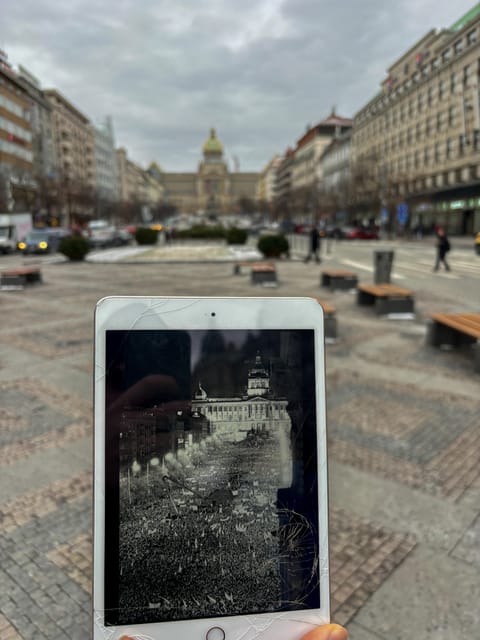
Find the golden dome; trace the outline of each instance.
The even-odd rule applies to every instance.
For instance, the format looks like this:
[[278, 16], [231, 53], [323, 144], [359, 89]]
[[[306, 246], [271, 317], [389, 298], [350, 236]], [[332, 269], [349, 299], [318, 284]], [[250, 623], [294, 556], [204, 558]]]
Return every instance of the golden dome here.
[[215, 128], [210, 129], [210, 136], [204, 144], [203, 147], [203, 154], [223, 154], [223, 146], [216, 136]]

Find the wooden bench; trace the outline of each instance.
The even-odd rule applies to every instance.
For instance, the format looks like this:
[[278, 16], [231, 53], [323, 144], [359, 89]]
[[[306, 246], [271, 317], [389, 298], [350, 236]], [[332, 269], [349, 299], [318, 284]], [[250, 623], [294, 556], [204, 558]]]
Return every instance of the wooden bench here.
[[412, 291], [392, 284], [357, 284], [357, 303], [360, 305], [375, 305], [376, 314], [383, 315], [397, 313], [414, 313], [414, 295]]
[[275, 266], [271, 263], [254, 263], [251, 267], [251, 280], [252, 284], [277, 284], [277, 275]]
[[[456, 347], [468, 344], [476, 344], [480, 339], [480, 313], [454, 313], [450, 314], [438, 313], [432, 313], [430, 319], [427, 330], [427, 344], [434, 346], [439, 346], [444, 344], [451, 345]], [[474, 351], [474, 363], [475, 371], [480, 373], [480, 343]]]
[[1, 285], [23, 286], [27, 284], [33, 284], [42, 282], [42, 276], [40, 267], [30, 266], [32, 267], [23, 267], [13, 268], [2, 271], [0, 277]]
[[320, 286], [329, 287], [332, 291], [337, 289], [342, 290], [346, 290], [355, 289], [358, 283], [358, 277], [354, 272], [343, 270], [324, 270], [321, 274]]
[[315, 299], [322, 307], [324, 314], [324, 327], [325, 339], [334, 341], [337, 337], [337, 327], [336, 308], [333, 306], [317, 297]]

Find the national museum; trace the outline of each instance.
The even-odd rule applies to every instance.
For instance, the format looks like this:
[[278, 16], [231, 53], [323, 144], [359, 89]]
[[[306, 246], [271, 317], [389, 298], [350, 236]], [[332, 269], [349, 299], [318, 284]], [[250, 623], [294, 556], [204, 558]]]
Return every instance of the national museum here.
[[215, 214], [233, 213], [238, 207], [238, 201], [242, 198], [255, 199], [259, 173], [249, 172], [230, 172], [223, 156], [223, 146], [216, 134], [215, 129], [211, 128], [209, 137], [203, 145], [203, 160], [200, 162], [196, 173], [170, 173], [164, 172], [154, 165], [149, 168], [149, 172], [155, 173], [154, 177], [162, 183], [164, 190], [164, 202], [174, 204], [181, 213], [190, 213], [201, 212]]

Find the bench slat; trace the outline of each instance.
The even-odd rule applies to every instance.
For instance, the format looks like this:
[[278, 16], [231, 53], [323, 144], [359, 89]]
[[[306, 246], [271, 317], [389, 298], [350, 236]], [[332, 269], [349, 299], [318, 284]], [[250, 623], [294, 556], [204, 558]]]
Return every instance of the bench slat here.
[[376, 285], [363, 283], [356, 286], [358, 289], [367, 293], [369, 293], [377, 297], [402, 296], [409, 297], [413, 295], [412, 291], [395, 285], [387, 284], [378, 284]]
[[480, 338], [480, 314], [452, 314], [432, 313], [431, 317], [433, 321], [443, 324], [468, 335], [475, 338]]

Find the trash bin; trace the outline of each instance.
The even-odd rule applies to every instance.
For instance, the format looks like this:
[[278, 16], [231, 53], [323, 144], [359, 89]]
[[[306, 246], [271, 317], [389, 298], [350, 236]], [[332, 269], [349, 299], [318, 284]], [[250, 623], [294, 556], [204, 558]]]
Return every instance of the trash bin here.
[[374, 251], [374, 280], [375, 284], [386, 283], [390, 283], [390, 279], [394, 255], [394, 251]]

